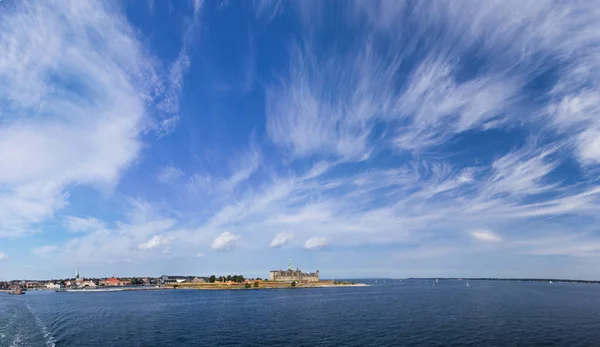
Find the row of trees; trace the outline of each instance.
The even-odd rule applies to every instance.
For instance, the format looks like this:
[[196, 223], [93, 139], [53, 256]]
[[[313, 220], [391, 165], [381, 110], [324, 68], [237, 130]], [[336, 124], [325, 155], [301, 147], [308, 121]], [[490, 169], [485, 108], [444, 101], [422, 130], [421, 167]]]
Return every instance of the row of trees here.
[[211, 283], [220, 282], [225, 282], [232, 281], [238, 283], [243, 283], [245, 279], [242, 275], [235, 275], [219, 276], [218, 279], [215, 275], [211, 275], [209, 278], [209, 282]]
[[141, 278], [137, 278], [133, 277], [135, 278], [131, 278], [130, 283], [131, 281], [131, 285], [143, 285], [144, 283], [144, 282]]

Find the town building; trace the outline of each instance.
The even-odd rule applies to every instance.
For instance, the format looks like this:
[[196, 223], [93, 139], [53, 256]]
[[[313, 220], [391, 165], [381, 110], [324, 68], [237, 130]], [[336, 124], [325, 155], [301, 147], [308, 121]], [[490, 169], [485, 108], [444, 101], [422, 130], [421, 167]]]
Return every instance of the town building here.
[[160, 284], [178, 284], [186, 282], [187, 280], [185, 277], [181, 276], [174, 276], [164, 275], [160, 277]]
[[49, 282], [46, 284], [46, 288], [52, 290], [62, 289], [60, 283]]
[[86, 281], [82, 282], [81, 287], [94, 288], [96, 288], [97, 284], [92, 280], [88, 280], [90, 281]]
[[123, 284], [123, 283], [119, 278], [113, 277], [100, 281], [100, 285], [107, 286], [122, 286]]
[[303, 281], [314, 282], [319, 281], [319, 270], [313, 273], [304, 273], [298, 268], [294, 269], [290, 260], [287, 270], [274, 270], [270, 271], [270, 277], [269, 277], [271, 281]]

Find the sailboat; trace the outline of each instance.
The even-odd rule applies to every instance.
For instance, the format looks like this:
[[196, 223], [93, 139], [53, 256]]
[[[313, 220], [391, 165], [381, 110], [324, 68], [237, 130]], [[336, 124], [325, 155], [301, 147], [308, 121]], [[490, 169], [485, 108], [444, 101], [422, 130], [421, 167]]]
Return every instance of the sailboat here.
[[440, 279], [436, 278], [436, 284], [439, 284], [439, 280]]
[[471, 288], [470, 287], [468, 279], [465, 285], [467, 288]]

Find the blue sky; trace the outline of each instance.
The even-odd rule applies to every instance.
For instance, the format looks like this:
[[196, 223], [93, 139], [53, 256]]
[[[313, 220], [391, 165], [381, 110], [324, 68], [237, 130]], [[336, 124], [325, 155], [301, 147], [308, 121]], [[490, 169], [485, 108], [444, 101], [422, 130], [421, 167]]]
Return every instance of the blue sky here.
[[592, 1], [414, 1], [220, 1], [36, 2], [4, 0], [0, 4], [0, 278], [67, 278], [78, 266], [83, 276], [238, 273], [263, 277], [272, 269], [285, 267], [289, 258], [303, 270], [320, 269], [324, 277], [470, 276], [600, 278], [600, 96], [598, 83], [600, 76], [600, 10]]

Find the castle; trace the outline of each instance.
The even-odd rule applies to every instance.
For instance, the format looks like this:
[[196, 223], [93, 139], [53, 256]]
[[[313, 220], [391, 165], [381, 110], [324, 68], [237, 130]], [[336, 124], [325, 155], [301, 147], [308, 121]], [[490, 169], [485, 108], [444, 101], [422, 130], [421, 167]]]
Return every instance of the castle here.
[[300, 269], [296, 268], [295, 271], [292, 266], [291, 262], [290, 262], [287, 270], [274, 270], [270, 271], [270, 281], [305, 281], [314, 282], [319, 281], [319, 270], [313, 273], [303, 273]]

